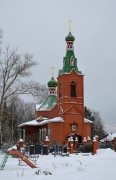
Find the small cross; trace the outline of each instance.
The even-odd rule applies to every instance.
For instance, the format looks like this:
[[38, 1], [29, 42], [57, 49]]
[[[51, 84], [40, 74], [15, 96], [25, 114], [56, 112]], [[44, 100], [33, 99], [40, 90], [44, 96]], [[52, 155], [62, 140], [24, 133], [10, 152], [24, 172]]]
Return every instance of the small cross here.
[[68, 24], [69, 32], [71, 32], [71, 27], [72, 21], [70, 20], [68, 20]]
[[51, 67], [52, 71], [52, 78], [54, 75], [54, 67], [53, 66]]

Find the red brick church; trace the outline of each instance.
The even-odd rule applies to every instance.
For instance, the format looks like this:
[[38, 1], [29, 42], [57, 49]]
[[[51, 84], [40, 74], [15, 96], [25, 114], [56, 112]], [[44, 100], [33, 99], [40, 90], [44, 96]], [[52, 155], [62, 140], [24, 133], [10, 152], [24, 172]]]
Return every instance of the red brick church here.
[[36, 113], [37, 119], [27, 122], [24, 123], [19, 125], [20, 128], [23, 129], [23, 138], [25, 142], [40, 143], [44, 143], [46, 135], [49, 139], [51, 144], [57, 143], [58, 144], [65, 144], [70, 136], [73, 136], [73, 138], [78, 137], [79, 142], [81, 143], [84, 137], [91, 137], [91, 121], [87, 119], [84, 118], [84, 76], [81, 71], [78, 70], [77, 62], [77, 58], [75, 57], [73, 44], [75, 39], [73, 35], [69, 32], [65, 39], [66, 43], [66, 54], [64, 58], [63, 59], [63, 68], [59, 71], [57, 79], [57, 81], [56, 81], [53, 76], [50, 81], [48, 83], [49, 91], [49, 95], [46, 99], [41, 105], [36, 107]]

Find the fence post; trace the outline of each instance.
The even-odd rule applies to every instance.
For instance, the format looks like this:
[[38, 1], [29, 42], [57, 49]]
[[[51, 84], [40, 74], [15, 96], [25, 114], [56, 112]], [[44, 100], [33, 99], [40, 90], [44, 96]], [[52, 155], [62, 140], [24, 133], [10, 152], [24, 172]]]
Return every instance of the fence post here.
[[83, 146], [86, 145], [87, 141], [85, 136], [83, 139]]
[[91, 139], [88, 135], [87, 142], [87, 144], [91, 144]]
[[78, 147], [78, 137], [76, 137], [75, 140], [75, 151], [77, 151]]
[[116, 153], [116, 137], [114, 137], [114, 149]]
[[95, 137], [93, 137], [93, 142], [92, 140], [93, 148], [93, 154], [96, 154], [97, 152], [97, 145], [98, 147], [97, 142]]
[[96, 135], [95, 137], [97, 142], [97, 149], [99, 149], [99, 136]]
[[49, 139], [47, 135], [44, 142], [44, 144], [47, 146], [49, 146]]
[[68, 138], [67, 145], [68, 148], [70, 148], [70, 138]]
[[70, 154], [72, 154], [74, 150], [73, 143], [73, 137], [70, 137]]

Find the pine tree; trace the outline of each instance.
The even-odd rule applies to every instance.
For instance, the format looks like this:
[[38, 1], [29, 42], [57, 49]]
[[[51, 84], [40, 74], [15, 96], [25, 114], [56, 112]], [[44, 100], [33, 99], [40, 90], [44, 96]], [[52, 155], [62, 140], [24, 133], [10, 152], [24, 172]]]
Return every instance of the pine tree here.
[[86, 118], [92, 121], [93, 123], [91, 127], [92, 129], [91, 128], [92, 132], [92, 138], [96, 135], [98, 135], [101, 140], [106, 134], [106, 132], [105, 132], [102, 120], [100, 116], [100, 113], [93, 110], [91, 110], [85, 106], [84, 110], [84, 114], [85, 118]]

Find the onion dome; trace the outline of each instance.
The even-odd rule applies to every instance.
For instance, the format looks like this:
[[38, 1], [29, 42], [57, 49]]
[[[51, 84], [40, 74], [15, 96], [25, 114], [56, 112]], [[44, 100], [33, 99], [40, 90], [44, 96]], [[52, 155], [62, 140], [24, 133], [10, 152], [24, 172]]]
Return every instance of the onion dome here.
[[53, 87], [54, 89], [57, 85], [57, 82], [54, 78], [53, 76], [50, 81], [48, 83], [48, 87], [51, 88]]
[[66, 39], [65, 37], [66, 42], [71, 41], [73, 42], [75, 39], [75, 38], [71, 33], [70, 31], [69, 33], [66, 37]]

